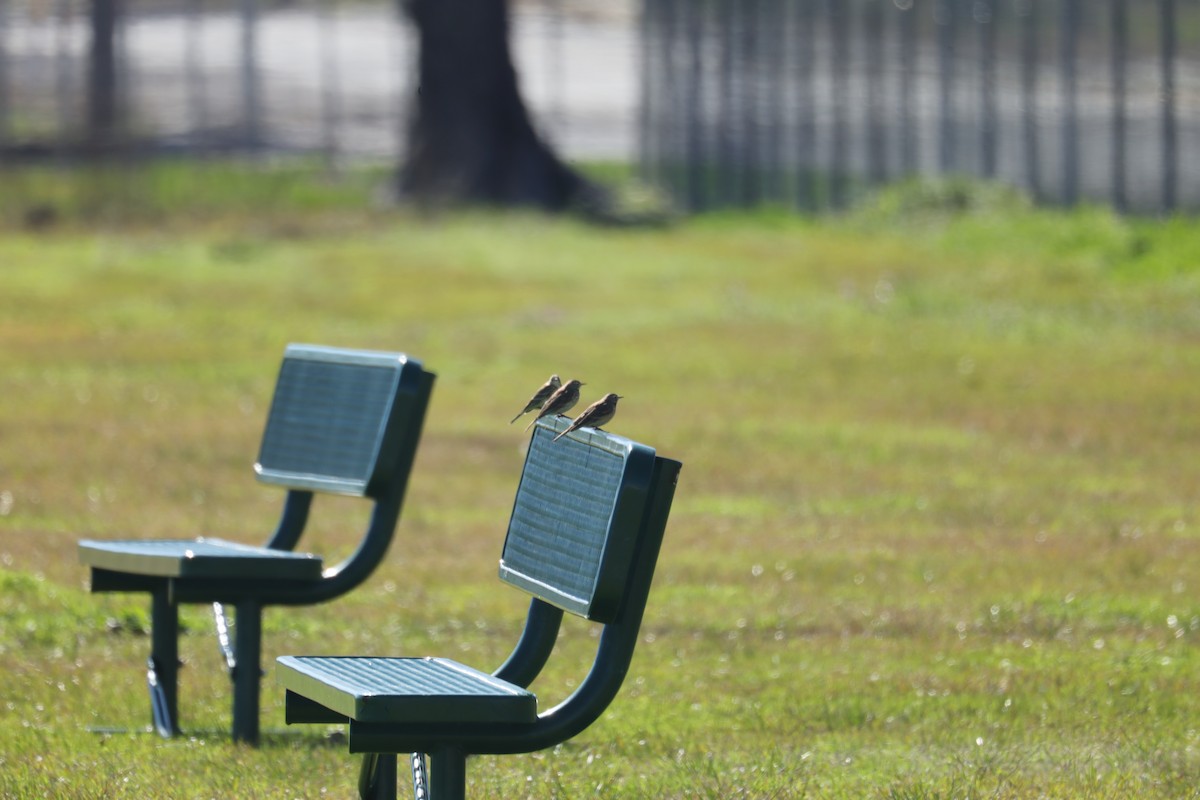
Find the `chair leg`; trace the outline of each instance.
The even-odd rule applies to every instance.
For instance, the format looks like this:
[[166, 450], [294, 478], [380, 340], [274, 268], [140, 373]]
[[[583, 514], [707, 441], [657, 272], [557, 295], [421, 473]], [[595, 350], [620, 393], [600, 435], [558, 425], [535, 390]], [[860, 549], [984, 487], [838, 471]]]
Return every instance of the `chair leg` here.
[[178, 607], [171, 599], [169, 589], [164, 587], [152, 592], [151, 625], [151, 653], [148, 664], [147, 677], [151, 701], [152, 721], [157, 732], [166, 739], [179, 733], [178, 720], [178, 636], [179, 632]]
[[452, 748], [430, 753], [430, 775], [429, 796], [430, 800], [465, 800], [465, 791], [466, 753]]
[[232, 740], [256, 745], [259, 740], [259, 715], [261, 680], [261, 623], [262, 605], [253, 600], [236, 603], [235, 636], [236, 665], [233, 670], [233, 715]]
[[397, 754], [382, 754], [370, 753], [364, 755], [359, 780], [359, 797], [363, 800], [397, 800]]

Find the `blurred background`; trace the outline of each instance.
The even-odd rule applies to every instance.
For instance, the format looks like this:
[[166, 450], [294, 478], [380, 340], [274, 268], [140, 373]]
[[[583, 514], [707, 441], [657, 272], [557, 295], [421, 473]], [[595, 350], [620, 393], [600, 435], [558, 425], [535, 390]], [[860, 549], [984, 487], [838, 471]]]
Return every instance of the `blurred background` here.
[[[1200, 208], [1200, 175], [1190, 154], [1200, 142], [1200, 3], [1195, 0], [513, 0], [511, 41], [522, 92], [542, 135], [568, 160], [635, 164], [642, 179], [668, 191], [679, 206], [695, 210], [775, 204], [809, 210], [845, 206], [871, 186], [909, 175], [962, 174], [1012, 183], [1044, 203], [1067, 205], [1090, 200], [1145, 214]], [[328, 166], [353, 161], [395, 162], [401, 158], [414, 83], [417, 36], [396, 3], [341, 0], [0, 0], [0, 161], [66, 160], [90, 153], [176, 153], [198, 158], [224, 153], [263, 159], [314, 153]]]
[[[395, 161], [402, 152], [415, 82], [417, 33], [396, 3], [287, 0], [0, 0], [0, 140], [5, 158], [66, 157], [102, 147], [192, 154], [237, 153], [273, 158], [287, 154], [318, 154], [330, 160]], [[512, 49], [526, 102], [537, 115], [541, 133], [566, 154], [579, 159], [627, 161], [632, 157], [638, 99], [638, 13], [632, 0], [522, 0], [512, 5]]]
[[[96, 737], [87, 727], [145, 725], [149, 608], [143, 597], [88, 595], [79, 538], [216, 536], [258, 545], [276, 522], [279, 498], [248, 479], [279, 353], [293, 340], [416, 353], [440, 376], [396, 547], [373, 581], [333, 605], [266, 618], [266, 665], [282, 653], [459, 653], [472, 665], [501, 663], [525, 603], [495, 592], [496, 554], [526, 438], [509, 419], [551, 371], [586, 380], [586, 400], [628, 391], [613, 429], [685, 463], [643, 642], [620, 699], [589, 734], [549, 757], [494, 759], [473, 773], [479, 798], [1057, 798], [1061, 800], [1200, 800], [1200, 459], [1200, 176], [1196, 171], [1200, 0], [518, 0], [337, 0], [0, 0], [0, 671], [10, 689], [0, 704], [0, 797], [290, 798], [352, 792], [353, 767], [337, 739], [307, 732], [256, 751], [228, 745], [228, 678], [203, 608], [183, 616], [187, 730], [222, 734], [166, 746], [141, 737]], [[502, 33], [505, 9], [521, 93], [541, 136], [578, 171], [646, 198], [651, 223], [715, 209], [656, 228], [592, 224], [531, 213], [411, 214], [381, 192], [409, 160], [421, 37], [407, 15], [420, 7], [458, 31]], [[359, 542], [352, 507], [323, 510], [300, 546], [335, 560]], [[540, 679], [539, 696], [563, 697], [579, 676], [572, 656]], [[284, 726], [283, 692], [264, 683], [264, 729]], [[476, 46], [452, 65], [508, 77]], [[588, 659], [595, 642], [578, 626], [563, 643]], [[492, 147], [490, 167], [533, 163]]]

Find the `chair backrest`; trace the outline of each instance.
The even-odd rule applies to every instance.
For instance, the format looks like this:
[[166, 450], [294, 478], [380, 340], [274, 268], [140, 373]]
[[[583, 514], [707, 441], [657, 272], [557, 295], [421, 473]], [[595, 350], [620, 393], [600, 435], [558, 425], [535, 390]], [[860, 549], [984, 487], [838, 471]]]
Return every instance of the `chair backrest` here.
[[421, 363], [402, 354], [294, 344], [287, 347], [276, 385], [255, 469], [259, 480], [293, 489], [375, 497], [387, 488], [409, 437], [404, 425], [412, 419], [411, 406], [418, 400], [425, 375]]
[[629, 581], [657, 457], [653, 448], [601, 431], [585, 428], [554, 441], [555, 435], [567, 426], [566, 420], [546, 419], [536, 425], [519, 484], [500, 563], [500, 578], [563, 610], [599, 622], [610, 622], [618, 615]]

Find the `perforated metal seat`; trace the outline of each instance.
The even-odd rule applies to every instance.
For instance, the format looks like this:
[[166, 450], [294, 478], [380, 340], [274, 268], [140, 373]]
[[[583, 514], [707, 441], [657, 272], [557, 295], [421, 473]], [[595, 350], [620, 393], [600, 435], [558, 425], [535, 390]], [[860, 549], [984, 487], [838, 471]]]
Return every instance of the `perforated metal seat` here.
[[366, 723], [399, 721], [409, 724], [435, 724], [454, 723], [472, 725], [499, 723], [533, 723], [537, 714], [536, 696], [523, 688], [453, 660], [442, 658], [282, 657], [277, 661], [279, 680], [286, 682], [295, 691], [347, 718]]
[[[302, 605], [333, 599], [362, 583], [381, 562], [393, 536], [435, 377], [418, 362], [402, 354], [293, 344], [286, 348], [254, 470], [259, 481], [287, 489], [283, 512], [273, 537], [262, 547], [215, 539], [80, 541], [80, 560], [90, 568], [93, 592], [146, 591], [152, 596], [152, 636], [149, 678], [154, 725], [165, 737], [178, 732], [178, 604], [213, 603], [217, 614], [218, 632], [234, 684], [233, 738], [254, 742], [259, 737], [259, 694], [262, 608], [267, 605]], [[293, 552], [306, 526], [315, 491], [362, 497], [374, 503], [370, 522], [353, 555], [329, 569], [318, 554]], [[222, 604], [233, 603], [236, 611], [235, 643], [229, 645]]]
[[296, 553], [209, 538], [199, 538], [195, 540], [131, 540], [95, 541], [80, 543], [87, 555], [87, 564], [96, 569], [172, 578], [202, 578], [247, 579], [277, 581], [315, 581], [321, 577], [323, 562], [322, 557], [309, 553]]

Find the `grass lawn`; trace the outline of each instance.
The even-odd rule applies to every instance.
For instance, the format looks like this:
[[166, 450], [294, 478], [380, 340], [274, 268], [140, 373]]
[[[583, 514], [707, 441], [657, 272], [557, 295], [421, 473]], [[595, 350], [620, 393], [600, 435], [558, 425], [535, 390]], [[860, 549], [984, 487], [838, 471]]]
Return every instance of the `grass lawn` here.
[[[271, 670], [276, 654], [442, 654], [492, 669], [515, 641], [524, 596], [501, 590], [494, 572], [526, 437], [509, 419], [550, 372], [586, 380], [585, 403], [610, 390], [626, 396], [610, 428], [685, 462], [639, 650], [623, 692], [599, 724], [551, 753], [471, 761], [468, 792], [474, 798], [1200, 798], [1200, 236], [1190, 220], [1123, 221], [1101, 210], [1034, 211], [1002, 192], [970, 188], [963, 199], [908, 187], [838, 219], [808, 220], [783, 215], [711, 216], [662, 230], [604, 230], [528, 215], [474, 214], [429, 220], [363, 207], [366, 197], [339, 184], [325, 195], [266, 173], [226, 197], [171, 185], [149, 205], [105, 205], [128, 184], [72, 187], [70, 176], [12, 177], [0, 213], [0, 797], [352, 797], [358, 764], [325, 726], [286, 727]], [[290, 341], [409, 351], [440, 376], [394, 549], [365, 587], [326, 606], [265, 614], [264, 744], [257, 750], [228, 743], [230, 691], [204, 608], [185, 609], [180, 700], [184, 739], [88, 732], [91, 726], [146, 726], [147, 599], [89, 593], [74, 548], [78, 538], [214, 536], [259, 543], [270, 534], [281, 495], [254, 482], [251, 466], [280, 354]], [[352, 501], [318, 503], [306, 547], [335, 559], [350, 552], [365, 521]], [[594, 643], [585, 625], [566, 625], [560, 658], [534, 688], [551, 704], [580, 680]], [[49, 228], [27, 230], [21, 203], [39, 201], [61, 211]]]

